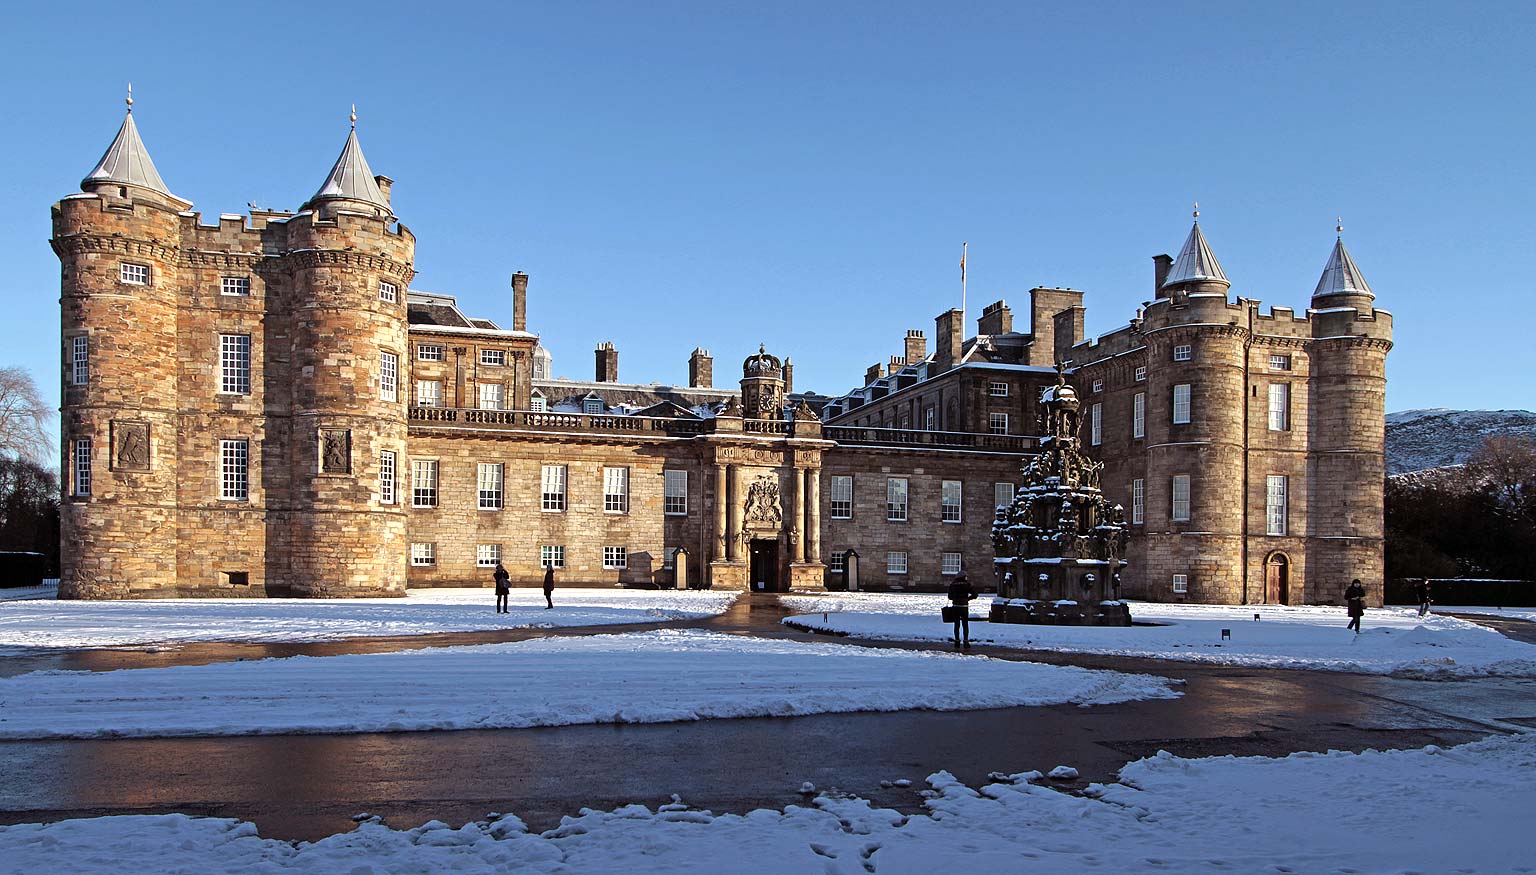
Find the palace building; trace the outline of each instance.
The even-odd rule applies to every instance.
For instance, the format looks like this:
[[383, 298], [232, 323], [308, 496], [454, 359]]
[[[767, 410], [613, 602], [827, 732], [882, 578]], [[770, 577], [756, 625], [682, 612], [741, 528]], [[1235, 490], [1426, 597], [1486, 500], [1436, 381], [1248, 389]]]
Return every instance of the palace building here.
[[391, 180], [370, 170], [354, 127], [321, 187], [296, 213], [257, 209], [207, 222], [163, 183], [136, 128], [131, 105], [115, 140], [75, 193], [54, 204], [52, 245], [61, 262], [64, 493], [61, 598], [402, 595], [407, 587], [484, 584], [499, 560], [519, 583], [535, 584], [551, 563], [565, 585], [696, 586], [774, 591], [847, 585], [870, 590], [937, 590], [962, 571], [984, 588], [993, 584], [992, 526], [999, 507], [1014, 502], [1022, 465], [1039, 450], [1041, 392], [1063, 371], [1081, 400], [1082, 446], [1101, 464], [1104, 496], [1122, 506], [1130, 532], [1122, 596], [1239, 604], [1332, 601], [1357, 576], [1381, 599], [1385, 363], [1392, 326], [1340, 239], [1303, 313], [1236, 296], [1196, 221], [1177, 259], [1157, 255], [1149, 302], [1122, 328], [1086, 339], [1082, 291], [1032, 289], [1028, 331], [1018, 331], [1005, 301], [986, 306], [971, 337], [958, 309], [937, 316], [933, 350], [921, 330], [907, 331], [898, 356], [869, 368], [860, 386], [837, 398], [794, 392], [792, 363], [760, 348], [719, 388], [706, 349], [688, 356], [686, 385], [619, 382], [616, 345], [597, 344], [591, 381], [554, 379], [549, 354], [525, 323], [529, 276], [513, 274], [510, 327], [463, 313], [454, 297], [412, 289], [415, 238], [390, 209]]

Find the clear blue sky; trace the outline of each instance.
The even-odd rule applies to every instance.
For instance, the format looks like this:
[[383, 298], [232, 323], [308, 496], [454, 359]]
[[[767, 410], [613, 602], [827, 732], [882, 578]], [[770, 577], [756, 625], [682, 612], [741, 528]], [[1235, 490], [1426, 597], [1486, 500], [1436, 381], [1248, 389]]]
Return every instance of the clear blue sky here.
[[394, 209], [418, 236], [416, 288], [457, 295], [471, 313], [510, 322], [509, 273], [530, 272], [529, 327], [543, 334], [560, 375], [590, 379], [596, 342], [617, 343], [623, 380], [683, 382], [693, 346], [710, 347], [723, 383], [760, 341], [795, 360], [797, 388], [839, 394], [858, 383], [867, 365], [899, 352], [902, 335], [958, 303], [959, 244], [970, 241], [970, 315], [1001, 296], [1023, 314], [1034, 284], [1085, 289], [1090, 334], [1118, 328], [1150, 294], [1152, 254], [1177, 251], [1198, 198], [1205, 232], [1239, 295], [1303, 309], [1344, 215], [1346, 242], [1397, 327], [1387, 407], [1536, 408], [1533, 213], [1536, 10], [1531, 4], [1351, 4], [700, 3], [396, 4], [267, 3], [31, 4], [9, 18], [0, 59], [6, 133], [0, 143], [0, 296], [0, 362], [29, 366], [51, 398], [58, 393], [58, 265], [48, 247], [50, 203], [76, 190], [121, 123], [123, 83], [134, 82], [136, 120], [165, 181], [210, 219], [248, 203], [296, 209], [319, 185], [345, 139], [348, 104], [358, 104], [360, 138], [374, 170], [395, 178]]

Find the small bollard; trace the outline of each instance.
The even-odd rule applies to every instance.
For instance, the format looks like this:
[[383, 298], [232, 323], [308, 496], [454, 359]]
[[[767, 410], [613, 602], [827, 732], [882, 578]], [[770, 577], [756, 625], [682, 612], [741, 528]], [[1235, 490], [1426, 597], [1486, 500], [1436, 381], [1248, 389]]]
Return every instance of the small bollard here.
[[1260, 614], [1256, 612], [1253, 616], [1253, 620], [1256, 622], [1260, 621]]
[[1221, 640], [1229, 640], [1231, 637], [1231, 630], [1227, 628], [1223, 628], [1221, 631]]

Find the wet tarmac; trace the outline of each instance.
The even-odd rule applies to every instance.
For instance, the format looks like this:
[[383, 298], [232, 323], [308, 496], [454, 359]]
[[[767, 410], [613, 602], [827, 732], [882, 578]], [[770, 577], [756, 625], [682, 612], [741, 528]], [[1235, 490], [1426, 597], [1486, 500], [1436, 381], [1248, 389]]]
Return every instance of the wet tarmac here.
[[[350, 828], [352, 815], [369, 811], [400, 827], [435, 818], [456, 824], [496, 811], [517, 813], [538, 830], [585, 806], [604, 808], [635, 801], [656, 804], [676, 792], [693, 805], [734, 812], [795, 803], [801, 782], [845, 790], [900, 809], [917, 810], [924, 777], [943, 768], [974, 784], [993, 771], [1013, 772], [1071, 764], [1082, 772], [1082, 782], [1111, 779], [1122, 764], [1163, 749], [1182, 755], [1279, 755], [1304, 750], [1387, 748], [1448, 744], [1536, 725], [1536, 680], [1414, 681], [1352, 674], [1216, 667], [1135, 659], [1035, 653], [976, 647], [975, 654], [1156, 674], [1184, 680], [1183, 698], [1085, 708], [1065, 706], [962, 712], [912, 712], [506, 730], [228, 738], [0, 742], [0, 824], [106, 814], [179, 812], [253, 819], [265, 836], [311, 840]], [[751, 596], [721, 617], [679, 624], [477, 633], [287, 645], [198, 645], [156, 652], [122, 650], [26, 655], [27, 668], [107, 669], [308, 654], [353, 653], [679, 626], [802, 640], [845, 641], [788, 629], [778, 622], [786, 613], [772, 596]], [[901, 777], [916, 783], [910, 790], [880, 785]], [[861, 646], [931, 647], [860, 641]]]

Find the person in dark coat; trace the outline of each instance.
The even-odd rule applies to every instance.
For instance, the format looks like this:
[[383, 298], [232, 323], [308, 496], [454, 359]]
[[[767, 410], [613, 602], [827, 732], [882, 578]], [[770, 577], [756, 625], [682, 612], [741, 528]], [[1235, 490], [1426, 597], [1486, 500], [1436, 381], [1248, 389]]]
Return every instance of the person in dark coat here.
[[493, 575], [497, 608], [496, 613], [509, 613], [508, 601], [510, 588], [509, 583], [509, 574], [499, 560], [495, 566]]
[[1348, 616], [1351, 618], [1347, 628], [1352, 629], [1359, 634], [1365, 607], [1364, 603], [1366, 594], [1360, 579], [1354, 579], [1344, 593]]
[[1429, 611], [1432, 600], [1430, 596], [1430, 587], [1427, 580], [1422, 580], [1416, 587], [1416, 593], [1419, 604], [1418, 617], [1424, 617]]
[[546, 609], [553, 609], [552, 595], [555, 584], [555, 575], [553, 563], [546, 564], [546, 572], [543, 581], [543, 591], [547, 602]]
[[955, 577], [948, 587], [948, 597], [955, 609], [954, 632], [954, 643], [956, 647], [969, 647], [968, 603], [976, 597], [965, 575], [961, 573]]

